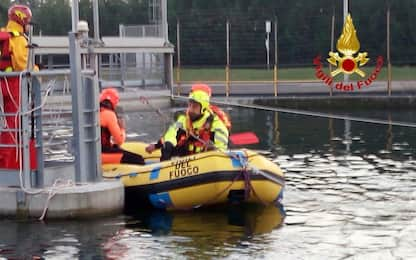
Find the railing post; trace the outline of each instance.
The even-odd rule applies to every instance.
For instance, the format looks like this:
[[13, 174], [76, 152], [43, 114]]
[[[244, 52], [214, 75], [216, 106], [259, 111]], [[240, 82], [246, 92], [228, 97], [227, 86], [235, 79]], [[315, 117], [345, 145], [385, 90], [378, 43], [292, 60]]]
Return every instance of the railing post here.
[[226, 75], [225, 84], [225, 91], [226, 97], [229, 97], [230, 85], [230, 24], [227, 18], [226, 25], [226, 52], [227, 56], [226, 59], [225, 77]]
[[32, 188], [30, 169], [30, 163], [29, 140], [30, 138], [29, 133], [29, 111], [28, 106], [29, 108], [28, 87], [28, 79], [26, 74], [22, 76], [20, 81], [21, 87], [21, 100], [20, 104], [21, 114], [17, 117], [19, 129], [18, 134], [17, 140], [19, 140], [17, 144], [18, 153], [19, 157], [18, 159], [21, 165], [24, 176], [22, 186], [28, 188]]
[[99, 129], [98, 124], [98, 102], [97, 98], [98, 92], [98, 86], [95, 86], [94, 81], [81, 80], [81, 62], [80, 47], [74, 32], [69, 32], [69, 38], [70, 56], [71, 78], [72, 111], [73, 127], [74, 148], [75, 154], [75, 182], [92, 182], [101, 179], [101, 162], [100, 158], [101, 150], [99, 145], [100, 139], [98, 133]]
[[[36, 109], [32, 114], [34, 122], [32, 120], [32, 124], [35, 123], [35, 126], [32, 126], [32, 129], [35, 140], [36, 154], [37, 158], [37, 169], [35, 172], [35, 178], [34, 182], [35, 186], [39, 188], [43, 188], [45, 184], [44, 183], [44, 165], [43, 146], [43, 142], [42, 137], [43, 139], [42, 116], [42, 109]], [[32, 85], [31, 90], [32, 102], [34, 103], [33, 107], [40, 107], [42, 102], [41, 91], [41, 86], [39, 81], [37, 77], [32, 77]]]

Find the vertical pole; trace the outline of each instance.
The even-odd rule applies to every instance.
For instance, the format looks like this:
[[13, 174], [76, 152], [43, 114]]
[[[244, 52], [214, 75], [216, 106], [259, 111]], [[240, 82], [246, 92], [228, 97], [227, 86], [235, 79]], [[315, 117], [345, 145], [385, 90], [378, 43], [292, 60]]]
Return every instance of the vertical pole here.
[[162, 8], [161, 7], [162, 29], [163, 37], [165, 40], [165, 42], [168, 42], [168, 29], [167, 12], [167, 0], [161, 0]]
[[277, 17], [275, 17], [274, 30], [274, 47], [275, 51], [274, 60], [274, 71], [273, 75], [274, 91], [274, 96], [276, 97], [278, 94], [278, 73], [277, 75], [278, 70], [277, 66], [278, 62], [278, 29], [277, 25], [278, 25]]
[[[345, 24], [346, 19], [348, 15], [349, 9], [348, 0], [342, 0], [344, 1], [343, 4], [343, 24]], [[344, 75], [344, 82], [348, 82], [349, 80], [349, 75], [345, 74]]]
[[[330, 48], [332, 53], [334, 50], [334, 45], [335, 23], [335, 7], [333, 7], [333, 12], [331, 22], [331, 46]], [[330, 94], [331, 97], [333, 95], [333, 91], [332, 86], [329, 88]], [[330, 62], [329, 64], [329, 72], [333, 71], [332, 70], [332, 66]]]
[[180, 22], [178, 17], [176, 26], [177, 28], [177, 35], [176, 33], [177, 41], [177, 67], [176, 72], [177, 90], [177, 94], [179, 97], [181, 90], [181, 54], [180, 29]]
[[98, 93], [94, 96], [93, 91], [98, 92], [98, 87], [92, 85], [82, 84], [81, 75], [81, 62], [80, 47], [74, 32], [69, 32], [69, 39], [70, 60], [71, 78], [72, 115], [73, 125], [73, 130], [75, 157], [75, 182], [82, 182], [95, 181], [101, 178], [100, 170], [101, 168], [101, 160], [99, 154], [102, 153], [98, 144], [100, 140], [98, 137], [98, 103], [97, 99]]
[[227, 54], [226, 60], [227, 58], [225, 71], [226, 75], [226, 97], [230, 96], [229, 95], [230, 75], [229, 67], [230, 65], [230, 41], [229, 37], [230, 31], [230, 25], [228, 20], [227, 18], [226, 25], [226, 56]]
[[349, 4], [348, 2], [350, 1], [346, 0], [343, 0], [343, 21], [345, 22], [348, 15], [349, 9]]
[[390, 54], [390, 6], [388, 6], [387, 13], [387, 53], [387, 71], [388, 75], [387, 84], [388, 95], [391, 96], [391, 92], [392, 92], [391, 88], [392, 78], [392, 72]]
[[[35, 119], [35, 143], [37, 159], [37, 169], [35, 175], [35, 183], [38, 188], [44, 188], [44, 166], [43, 147], [42, 132], [43, 134], [42, 123], [42, 109], [38, 109], [34, 111], [33, 115]], [[42, 102], [41, 85], [37, 77], [32, 79], [32, 94], [33, 98], [32, 102], [34, 102], [34, 107], [40, 106]]]
[[[98, 0], [93, 0], [93, 14], [94, 32], [94, 40], [98, 41], [100, 37], [99, 38], [100, 33], [99, 22], [99, 9]], [[74, 3], [74, 0], [73, 1]]]
[[34, 61], [35, 55], [34, 57], [34, 52], [32, 44], [33, 30], [33, 26], [31, 23], [29, 26], [28, 43], [28, 60], [26, 69], [30, 71], [31, 70], [33, 70], [34, 66]]
[[167, 88], [171, 90], [171, 95], [173, 95], [173, 54], [171, 53], [165, 53], [164, 56], [165, 69], [164, 73], [165, 83]]
[[79, 13], [78, 0], [73, 0], [72, 3], [72, 10], [71, 8], [72, 16], [72, 31], [75, 32], [76, 32], [77, 28], [77, 26], [79, 19]]
[[[122, 53], [120, 53], [120, 58], [121, 80], [121, 87], [124, 88], [124, 83], [125, 85], [127, 67], [126, 62], [126, 53], [124, 52]], [[122, 38], [126, 36], [126, 30], [124, 25], [120, 23], [119, 28], [119, 34], [120, 38]], [[119, 40], [122, 41], [122, 39]]]
[[[271, 69], [270, 68], [270, 60], [269, 49], [268, 47], [266, 51], [267, 55], [267, 70]], [[270, 40], [269, 37], [270, 39], [270, 35], [268, 32], [267, 34], [267, 40], [266, 38], [268, 45]]]
[[78, 44], [76, 40], [76, 36], [74, 32], [70, 32], [69, 35], [70, 62], [71, 76], [71, 84], [72, 106], [73, 130], [75, 157], [75, 181], [78, 182], [85, 181], [83, 174], [86, 170], [81, 162], [83, 157], [85, 153], [81, 147], [80, 143], [83, 129], [81, 129], [79, 124], [81, 115], [80, 107], [81, 107], [80, 103], [81, 95], [80, 91], [81, 85], [81, 76], [80, 78], [81, 65], [80, 52]]
[[274, 140], [273, 144], [277, 145], [280, 144], [280, 135], [279, 118], [279, 112], [274, 112]]
[[29, 104], [28, 93], [28, 84], [29, 84], [27, 76], [22, 76], [20, 82], [21, 86], [20, 91], [21, 95], [20, 108], [22, 112], [22, 116], [17, 118], [18, 122], [19, 120], [18, 127], [18, 132], [17, 132], [19, 136], [18, 141], [16, 148], [21, 156], [19, 160], [22, 166], [22, 170], [24, 175], [22, 186], [26, 186], [27, 188], [31, 188], [32, 186], [31, 180], [30, 165], [29, 137], [29, 121], [28, 108]]

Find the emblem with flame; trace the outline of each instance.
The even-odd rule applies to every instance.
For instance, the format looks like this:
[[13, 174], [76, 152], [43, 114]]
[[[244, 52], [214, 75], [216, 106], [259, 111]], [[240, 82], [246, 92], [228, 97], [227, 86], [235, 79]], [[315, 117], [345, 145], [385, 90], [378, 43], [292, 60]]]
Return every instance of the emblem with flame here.
[[366, 64], [369, 60], [367, 52], [359, 53], [354, 57], [354, 55], [358, 52], [360, 48], [360, 44], [356, 34], [356, 31], [352, 21], [351, 15], [348, 14], [343, 28], [343, 32], [337, 42], [337, 50], [343, 54], [342, 58], [338, 52], [329, 52], [329, 57], [327, 61], [338, 68], [331, 72], [332, 78], [342, 72], [346, 74], [350, 74], [357, 73], [360, 77], [365, 77], [365, 72], [358, 68]]

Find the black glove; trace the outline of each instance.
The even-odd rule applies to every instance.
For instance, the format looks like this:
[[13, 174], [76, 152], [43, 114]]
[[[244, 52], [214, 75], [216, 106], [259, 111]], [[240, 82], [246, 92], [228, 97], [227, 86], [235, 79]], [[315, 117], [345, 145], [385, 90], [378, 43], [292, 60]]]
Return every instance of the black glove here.
[[173, 154], [174, 148], [173, 144], [170, 142], [165, 142], [161, 150], [161, 156], [160, 161], [170, 160]]

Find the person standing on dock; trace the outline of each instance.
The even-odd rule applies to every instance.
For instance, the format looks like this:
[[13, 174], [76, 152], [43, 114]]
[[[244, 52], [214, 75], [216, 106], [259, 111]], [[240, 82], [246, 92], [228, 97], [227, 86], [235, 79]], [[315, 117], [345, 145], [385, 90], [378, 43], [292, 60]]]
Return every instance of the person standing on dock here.
[[[8, 21], [6, 26], [0, 30], [0, 70], [3, 72], [18, 72], [28, 69], [28, 59], [29, 55], [28, 38], [26, 34], [29, 30], [30, 23], [32, 18], [32, 13], [29, 7], [25, 5], [15, 4], [8, 9]], [[18, 134], [20, 131], [20, 119], [18, 115], [20, 108], [20, 81], [19, 77], [2, 77], [0, 80], [1, 90], [0, 95], [3, 105], [0, 112], [5, 115], [4, 126], [0, 133], [0, 164], [0, 168], [9, 168], [18, 169], [20, 166], [18, 153], [19, 139]], [[31, 169], [36, 168], [35, 151], [33, 138], [30, 142]]]
[[228, 143], [229, 131], [226, 125], [229, 121], [228, 118], [222, 118], [212, 110], [210, 104], [211, 88], [205, 84], [194, 84], [189, 95], [188, 102], [188, 107], [186, 113], [179, 115], [175, 123], [172, 124], [163, 136], [156, 144], [151, 144], [146, 147], [146, 152], [150, 153], [157, 149], [161, 149], [161, 161], [171, 159], [172, 156], [184, 156], [188, 155], [216, 149], [224, 150], [228, 148]]
[[119, 102], [119, 96], [118, 91], [114, 88], [105, 88], [100, 95], [100, 118], [101, 132], [102, 154], [102, 163], [124, 163], [145, 165], [144, 158], [140, 155], [129, 152], [120, 147], [125, 141], [126, 137], [125, 128], [125, 123], [124, 118], [117, 114], [116, 109]]

